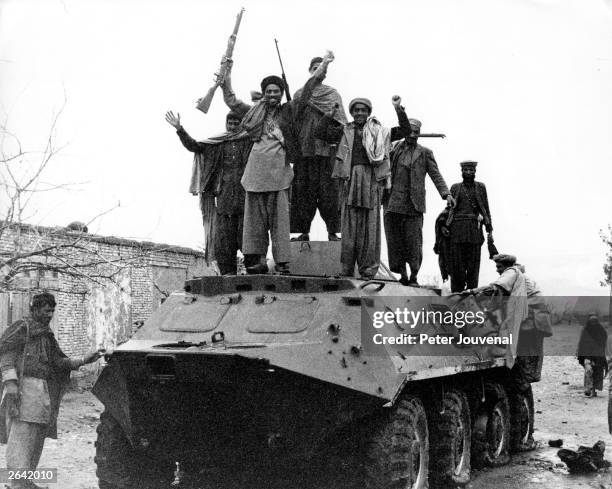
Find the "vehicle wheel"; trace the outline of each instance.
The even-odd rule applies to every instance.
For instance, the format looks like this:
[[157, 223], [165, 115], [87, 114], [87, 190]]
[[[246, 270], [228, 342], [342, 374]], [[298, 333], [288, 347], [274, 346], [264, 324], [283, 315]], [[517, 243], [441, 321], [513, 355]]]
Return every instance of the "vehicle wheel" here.
[[476, 418], [472, 432], [472, 457], [473, 465], [479, 467], [486, 466], [495, 467], [507, 464], [510, 459], [508, 451], [510, 442], [510, 412], [508, 400], [505, 390], [501, 385], [495, 382], [486, 382], [485, 387], [485, 403]]
[[141, 457], [131, 446], [118, 422], [105, 410], [100, 417], [100, 422], [97, 428], [96, 454], [94, 460], [96, 464], [96, 475], [98, 476], [100, 489], [136, 489], [143, 488], [152, 489], [158, 487], [158, 481], [148, 477]]
[[419, 398], [410, 396], [399, 401], [394, 410], [383, 418], [378, 420], [369, 437], [366, 449], [365, 472], [365, 488], [370, 489], [424, 489], [428, 488], [429, 448], [427, 419], [423, 405]]
[[433, 488], [446, 488], [469, 483], [470, 478], [471, 462], [471, 423], [469, 406], [465, 393], [455, 390], [444, 392], [442, 403], [442, 412], [435, 409], [428, 412], [431, 454], [430, 480]]
[[534, 406], [532, 389], [530, 384], [528, 391], [509, 393], [509, 401], [511, 417], [510, 448], [511, 452], [520, 452], [532, 450], [537, 446], [533, 438], [534, 418]]

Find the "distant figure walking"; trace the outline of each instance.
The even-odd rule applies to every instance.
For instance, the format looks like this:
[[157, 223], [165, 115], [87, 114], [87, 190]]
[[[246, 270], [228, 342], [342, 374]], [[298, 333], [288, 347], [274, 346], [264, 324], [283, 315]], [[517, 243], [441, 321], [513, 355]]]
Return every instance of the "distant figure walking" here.
[[592, 312], [589, 316], [580, 336], [577, 351], [578, 362], [584, 367], [584, 388], [585, 396], [589, 397], [593, 397], [597, 395], [596, 390], [603, 390], [603, 379], [607, 370], [606, 353], [607, 333], [605, 329], [601, 324], [596, 314]]

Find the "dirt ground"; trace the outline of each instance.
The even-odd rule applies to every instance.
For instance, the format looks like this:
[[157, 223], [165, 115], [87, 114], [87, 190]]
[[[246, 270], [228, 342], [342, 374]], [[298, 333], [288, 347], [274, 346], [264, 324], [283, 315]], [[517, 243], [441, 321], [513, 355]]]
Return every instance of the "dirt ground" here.
[[[547, 357], [544, 362], [543, 381], [533, 385], [536, 414], [535, 425], [535, 437], [539, 448], [530, 452], [514, 456], [512, 462], [505, 467], [474, 472], [468, 489], [508, 489], [512, 488], [531, 489], [556, 489], [585, 488], [612, 489], [612, 472], [580, 476], [570, 476], [556, 455], [557, 449], [548, 447], [548, 439], [563, 439], [565, 448], [575, 449], [580, 445], [592, 445], [601, 438], [606, 444], [607, 459], [612, 460], [612, 436], [608, 434], [607, 419], [607, 379], [603, 390], [597, 398], [585, 398], [582, 390], [583, 372], [575, 357]], [[82, 387], [70, 392], [65, 396], [60, 414], [58, 440], [47, 440], [40, 468], [58, 468], [58, 483], [49, 486], [64, 489], [98, 489], [94, 460], [96, 427], [102, 406], [88, 389]], [[555, 328], [555, 336], [548, 341], [563, 342], [573, 341], [572, 326], [562, 325]], [[0, 460], [4, 460], [4, 446], [0, 446]]]

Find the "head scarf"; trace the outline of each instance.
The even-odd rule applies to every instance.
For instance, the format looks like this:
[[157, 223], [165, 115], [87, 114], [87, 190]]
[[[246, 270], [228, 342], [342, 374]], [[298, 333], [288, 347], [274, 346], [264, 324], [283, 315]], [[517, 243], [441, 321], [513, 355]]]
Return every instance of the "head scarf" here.
[[283, 79], [275, 75], [271, 75], [266, 77], [261, 81], [261, 92], [265, 92], [267, 86], [271, 84], [277, 85], [280, 88], [281, 92], [281, 96], [284, 92], [284, 84]]

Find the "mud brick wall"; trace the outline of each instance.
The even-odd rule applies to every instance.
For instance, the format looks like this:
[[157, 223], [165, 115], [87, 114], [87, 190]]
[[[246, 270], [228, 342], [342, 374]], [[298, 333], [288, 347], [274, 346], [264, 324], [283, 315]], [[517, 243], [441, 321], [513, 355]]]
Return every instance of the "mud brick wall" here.
[[[57, 302], [56, 312], [51, 326], [64, 352], [69, 355], [82, 355], [91, 348], [103, 346], [109, 348], [126, 339], [132, 334], [135, 322], [146, 320], [158, 306], [164, 296], [180, 286], [185, 278], [212, 274], [207, 266], [202, 252], [187, 248], [119, 238], [85, 234], [60, 228], [46, 228], [23, 225], [10, 227], [0, 235], [0, 253], [10, 253], [16, 250], [29, 251], [56, 244], [69, 245], [78, 241], [78, 246], [66, 248], [66, 261], [72, 264], [96, 262], [96, 271], [116, 271], [113, 280], [76, 277], [44, 269], [33, 271], [14, 280], [10, 288], [27, 295], [24, 300], [37, 292], [46, 290], [54, 294]], [[120, 259], [119, 269], [104, 262]], [[14, 316], [23, 314], [23, 303], [20, 308], [14, 308]], [[12, 322], [20, 317], [11, 317]]]

